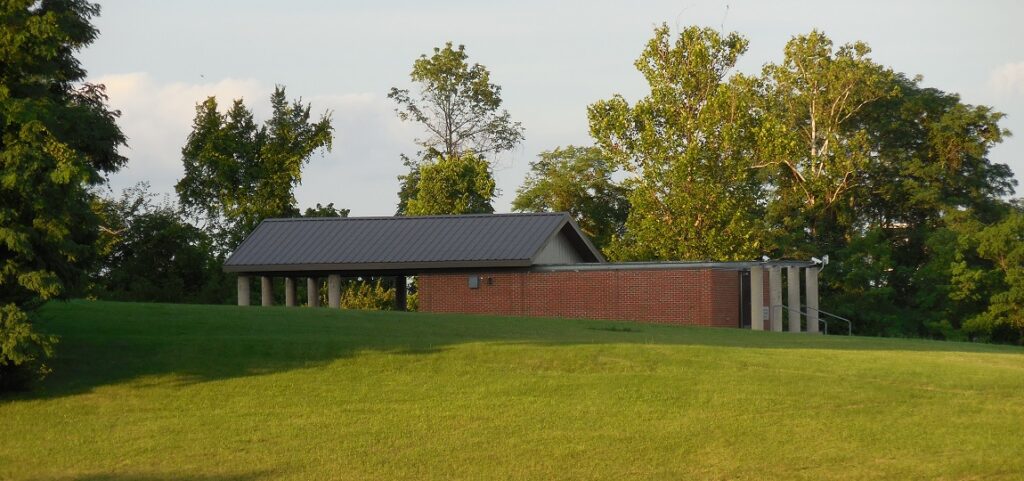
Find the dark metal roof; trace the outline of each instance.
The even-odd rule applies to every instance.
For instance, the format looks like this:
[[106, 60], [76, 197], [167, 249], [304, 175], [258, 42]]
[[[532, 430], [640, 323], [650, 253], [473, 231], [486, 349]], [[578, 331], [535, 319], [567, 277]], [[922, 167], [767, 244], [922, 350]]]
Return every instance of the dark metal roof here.
[[228, 272], [263, 272], [415, 270], [481, 267], [527, 267], [550, 240], [561, 233], [576, 247], [582, 257], [591, 262], [603, 262], [603, 258], [566, 213], [538, 213], [534, 214], [491, 214], [446, 216], [266, 219], [254, 230], [225, 262], [224, 270]]

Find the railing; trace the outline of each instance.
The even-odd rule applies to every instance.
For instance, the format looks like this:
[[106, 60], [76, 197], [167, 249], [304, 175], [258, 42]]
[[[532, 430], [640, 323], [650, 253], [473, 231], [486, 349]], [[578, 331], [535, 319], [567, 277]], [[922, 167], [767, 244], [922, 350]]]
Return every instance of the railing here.
[[[785, 305], [775, 305], [770, 307], [769, 313], [771, 314], [774, 310], [774, 309], [779, 308], [783, 309], [785, 311], [790, 311], [794, 310]], [[805, 316], [806, 318], [806, 313], [802, 311], [797, 310], [798, 313]], [[782, 322], [781, 317], [783, 316], [780, 316], [780, 322]], [[771, 317], [771, 315], [768, 316]]]
[[[852, 335], [852, 321], [848, 319], [829, 312], [803, 305], [802, 308], [812, 310], [818, 313], [818, 314], [830, 317], [840, 321], [846, 322], [848, 326], [848, 335]], [[788, 306], [784, 305], [775, 305], [770, 307], [770, 312], [777, 308], [780, 308], [786, 311], [790, 311], [794, 310]], [[818, 322], [824, 325], [823, 333], [827, 335], [828, 333], [828, 321], [819, 317]], [[807, 320], [809, 320], [809, 316], [807, 312], [803, 310], [796, 310], [800, 314]], [[780, 315], [780, 323], [782, 319]]]
[[[848, 326], [848, 335], [852, 335], [852, 321], [848, 319], [838, 315], [825, 311], [816, 308], [812, 308], [808, 306], [801, 306], [807, 309], [813, 310], [820, 314], [827, 316], [840, 321], [846, 322]], [[825, 332], [827, 335], [827, 322], [822, 319], [818, 320], [825, 323]]]

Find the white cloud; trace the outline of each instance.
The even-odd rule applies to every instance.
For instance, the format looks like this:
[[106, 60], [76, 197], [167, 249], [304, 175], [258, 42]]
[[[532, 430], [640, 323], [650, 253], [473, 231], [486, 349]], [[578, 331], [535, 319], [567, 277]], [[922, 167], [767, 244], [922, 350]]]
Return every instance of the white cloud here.
[[254, 80], [228, 79], [199, 84], [189, 84], [180, 82], [164, 83], [155, 82], [147, 73], [126, 73], [91, 78], [89, 82], [106, 84], [111, 106], [122, 113], [118, 123], [128, 138], [128, 148], [123, 152], [129, 160], [128, 166], [111, 179], [111, 187], [116, 191], [140, 181], [149, 181], [157, 192], [173, 193], [173, 185], [181, 175], [180, 151], [190, 130], [196, 104], [210, 96], [216, 96], [223, 104], [235, 98], [243, 98], [249, 101], [268, 96], [270, 91]]
[[998, 67], [991, 72], [989, 82], [992, 88], [999, 94], [1007, 95], [1024, 94], [1024, 62], [1006, 63]]
[[[398, 155], [403, 152], [412, 153], [416, 148], [409, 143], [416, 135], [411, 126], [398, 122], [388, 100], [377, 95], [365, 93], [310, 95], [289, 90], [289, 98], [303, 97], [303, 101], [311, 104], [315, 116], [326, 110], [331, 110], [335, 136], [332, 151], [312, 157], [303, 174], [303, 184], [295, 191], [300, 207], [332, 202], [337, 206], [352, 209], [354, 215], [385, 215], [393, 213], [397, 197], [397, 175], [403, 171]], [[140, 181], [149, 181], [155, 192], [174, 194], [174, 185], [182, 175], [180, 151], [190, 131], [196, 104], [211, 96], [216, 96], [221, 106], [226, 107], [232, 99], [243, 98], [260, 122], [269, 112], [268, 98], [274, 86], [250, 79], [222, 79], [205, 83], [159, 82], [147, 73], [129, 73], [92, 77], [89, 82], [106, 84], [112, 107], [123, 112], [118, 123], [129, 139], [125, 154], [129, 160], [128, 167], [111, 177], [111, 188], [117, 192]]]

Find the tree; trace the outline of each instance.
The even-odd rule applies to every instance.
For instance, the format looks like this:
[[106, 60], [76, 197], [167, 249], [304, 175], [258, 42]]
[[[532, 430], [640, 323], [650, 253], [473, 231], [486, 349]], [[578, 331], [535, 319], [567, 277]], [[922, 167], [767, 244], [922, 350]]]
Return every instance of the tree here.
[[864, 125], [857, 122], [857, 115], [873, 103], [898, 94], [893, 82], [893, 72], [872, 62], [868, 56], [870, 48], [860, 41], [834, 49], [832, 41], [821, 32], [813, 31], [809, 34], [794, 37], [785, 46], [783, 63], [766, 65], [763, 72], [763, 110], [765, 114], [759, 126], [757, 156], [759, 167], [769, 169], [775, 189], [769, 213], [781, 232], [789, 235], [791, 240], [783, 242], [787, 255], [817, 255], [842, 246], [843, 231], [854, 224], [850, 192], [855, 188], [872, 157], [869, 135]]
[[435, 48], [432, 56], [423, 55], [415, 61], [410, 77], [420, 88], [418, 97], [413, 97], [407, 89], [392, 88], [388, 96], [398, 104], [397, 112], [401, 120], [417, 122], [426, 129], [427, 136], [416, 141], [425, 149], [426, 158], [458, 156], [468, 149], [482, 155], [510, 150], [523, 140], [523, 130], [519, 122], [513, 122], [507, 111], [501, 109], [501, 87], [490, 82], [490, 72], [480, 64], [469, 64], [464, 45], [454, 49], [452, 42], [447, 42], [444, 48]]
[[631, 207], [624, 235], [610, 246], [609, 253], [612, 258], [635, 260], [664, 259], [751, 259], [767, 250], [762, 227], [762, 185], [751, 165], [754, 100], [750, 79], [738, 76], [728, 83], [725, 78], [747, 46], [747, 41], [736, 33], [723, 36], [714, 30], [695, 27], [686, 28], [674, 39], [667, 26], [660, 26], [635, 64], [647, 80], [651, 93], [632, 106], [620, 96], [594, 103], [588, 109], [591, 135], [603, 151], [633, 176], [626, 182]]
[[200, 229], [184, 221], [177, 207], [169, 201], [159, 204], [154, 202], [155, 195], [149, 192], [148, 184], [142, 183], [124, 191], [119, 199], [98, 199], [94, 205], [103, 223], [99, 246], [100, 264], [93, 277], [93, 294], [101, 298], [116, 300], [169, 302], [199, 302], [217, 300], [216, 296], [210, 297], [210, 281], [218, 277], [213, 274], [219, 269], [211, 255], [209, 239]]
[[187, 214], [198, 221], [214, 240], [218, 253], [225, 253], [234, 249], [251, 230], [265, 218], [294, 216], [299, 214], [293, 190], [301, 181], [302, 168], [317, 150], [332, 148], [332, 130], [330, 112], [323, 113], [318, 121], [311, 123], [310, 106], [302, 104], [301, 99], [288, 103], [284, 87], [278, 86], [271, 96], [272, 116], [261, 126], [257, 125], [250, 111], [239, 98], [224, 114], [219, 112], [217, 100], [212, 96], [198, 106], [192, 132], [182, 150], [185, 176], [175, 185], [181, 204]]
[[318, 202], [314, 208], [307, 208], [302, 217], [348, 217], [350, 210], [342, 208], [335, 208], [333, 202], [323, 206]]
[[985, 264], [971, 267], [963, 266], [954, 280], [961, 291], [982, 293], [987, 300], [987, 307], [964, 322], [963, 329], [969, 335], [987, 340], [1018, 343], [1024, 342], [1024, 211], [1019, 204], [1012, 207], [1004, 218], [998, 222], [970, 232], [978, 256]]
[[472, 152], [466, 152], [459, 156], [439, 158], [435, 163], [421, 165], [419, 175], [419, 187], [415, 197], [409, 200], [405, 214], [412, 216], [486, 213], [493, 213], [492, 201], [496, 191], [496, 185], [491, 173], [490, 164]]
[[613, 180], [612, 176], [617, 170], [615, 163], [597, 147], [581, 147], [570, 146], [540, 153], [538, 160], [530, 164], [531, 172], [518, 190], [512, 205], [512, 210], [524, 212], [569, 212], [583, 230], [600, 249], [609, 244], [614, 236], [622, 234], [629, 210], [628, 193], [625, 187]]
[[[987, 107], [966, 105], [955, 95], [919, 86], [920, 80], [897, 74], [892, 78], [896, 94], [868, 105], [852, 119], [867, 140], [867, 162], [862, 165], [850, 190], [843, 194], [839, 204], [845, 222], [823, 238], [832, 239], [826, 248], [835, 260], [830, 288], [825, 291], [826, 301], [842, 314], [855, 314], [864, 333], [959, 338], [964, 321], [985, 308], [981, 298], [956, 287], [958, 276], [987, 264], [971, 246], [974, 233], [1004, 216], [1007, 208], [1002, 198], [1012, 194], [1015, 183], [1008, 166], [990, 162], [988, 152], [1007, 133], [997, 125], [1002, 115]], [[886, 301], [865, 302], [861, 292], [874, 296], [887, 291]], [[977, 287], [987, 291], [985, 283], [972, 282]], [[885, 256], [876, 255], [884, 247]]]
[[822, 294], [828, 309], [856, 320], [855, 330], [863, 334], [959, 338], [965, 321], [984, 308], [991, 285], [977, 270], [986, 263], [970, 245], [976, 244], [971, 233], [998, 219], [1004, 211], [1002, 197], [1011, 194], [1015, 183], [1007, 166], [989, 162], [988, 151], [1007, 133], [997, 125], [1002, 115], [988, 108], [963, 104], [956, 95], [920, 86], [921, 78], [911, 78], [871, 61], [868, 45], [858, 42], [835, 48], [827, 36], [817, 31], [793, 38], [786, 46], [784, 62], [764, 67], [760, 91], [763, 115], [758, 127], [757, 162], [765, 170], [772, 186], [767, 216], [778, 234], [779, 254], [789, 257], [829, 254], [835, 261]]
[[455, 159], [470, 151], [480, 158], [512, 149], [523, 140], [523, 127], [517, 122], [513, 122], [508, 112], [502, 109], [501, 87], [490, 82], [490, 72], [480, 64], [469, 64], [464, 45], [453, 48], [453, 43], [449, 42], [442, 48], [435, 48], [432, 56], [423, 55], [414, 62], [410, 78], [420, 89], [415, 95], [406, 89], [392, 88], [388, 96], [397, 103], [396, 112], [401, 120], [419, 123], [424, 129], [426, 136], [415, 140], [423, 150], [414, 158], [402, 155], [403, 163], [409, 168], [409, 172], [399, 177], [400, 183], [398, 215], [405, 215], [409, 200], [418, 195], [421, 165], [434, 162], [438, 158]]
[[35, 332], [32, 310], [46, 300], [66, 296], [82, 286], [89, 263], [94, 257], [92, 245], [97, 236], [97, 220], [90, 210], [91, 189], [104, 181], [104, 175], [117, 171], [127, 160], [117, 152], [126, 139], [115, 122], [120, 113], [108, 108], [103, 85], [81, 84], [86, 73], [74, 55], [94, 40], [99, 33], [89, 21], [100, 12], [98, 6], [82, 0], [44, 1], [21, 0], [0, 3], [0, 98], [0, 389], [25, 379], [28, 372], [46, 372], [40, 361], [52, 352], [53, 338]]

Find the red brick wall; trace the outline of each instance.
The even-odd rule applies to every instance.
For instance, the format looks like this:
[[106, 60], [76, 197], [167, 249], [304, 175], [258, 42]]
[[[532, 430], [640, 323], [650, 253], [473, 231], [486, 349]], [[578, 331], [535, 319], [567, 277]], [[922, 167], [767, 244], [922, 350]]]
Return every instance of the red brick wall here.
[[[739, 274], [735, 271], [677, 269], [673, 270], [634, 270], [471, 273], [421, 275], [418, 279], [418, 303], [420, 311], [579, 318], [633, 320], [653, 322], [722, 327], [737, 327], [739, 323]], [[478, 289], [468, 288], [468, 277], [476, 274], [482, 278]]]

